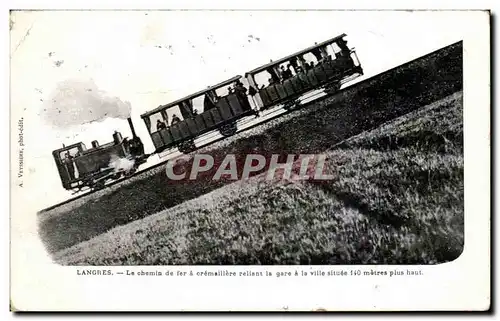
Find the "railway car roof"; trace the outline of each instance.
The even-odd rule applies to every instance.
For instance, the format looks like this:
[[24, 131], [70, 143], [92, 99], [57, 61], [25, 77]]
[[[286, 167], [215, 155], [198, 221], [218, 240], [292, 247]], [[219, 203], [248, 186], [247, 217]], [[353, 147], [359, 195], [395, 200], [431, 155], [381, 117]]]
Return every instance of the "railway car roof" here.
[[248, 72], [244, 75], [253, 74], [254, 74], [270, 67], [281, 63], [299, 55], [309, 52], [314, 49], [318, 47], [324, 46], [334, 42], [337, 40], [347, 36], [345, 33], [340, 35], [322, 42], [315, 45], [299, 51], [295, 53], [282, 58], [271, 62], [267, 64], [254, 69], [254, 70]]
[[224, 81], [215, 85], [207, 87], [207, 88], [199, 91], [195, 93], [189, 95], [185, 97], [164, 105], [161, 105], [158, 107], [141, 115], [141, 118], [143, 118], [151, 115], [160, 111], [179, 104], [180, 102], [192, 99], [197, 97], [209, 91], [218, 89], [226, 85], [234, 82], [242, 77], [241, 75], [238, 75]]

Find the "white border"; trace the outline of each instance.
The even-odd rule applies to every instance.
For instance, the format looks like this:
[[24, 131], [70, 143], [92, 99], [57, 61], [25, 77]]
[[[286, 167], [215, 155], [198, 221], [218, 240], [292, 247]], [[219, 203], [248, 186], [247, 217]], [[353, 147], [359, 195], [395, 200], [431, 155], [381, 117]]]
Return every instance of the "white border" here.
[[[415, 8], [472, 8], [484, 8], [492, 6], [492, 1], [477, 1], [473, 3], [467, 3], [456, 1], [443, 3], [436, 1], [420, 1], [411, 6]], [[155, 8], [164, 7], [172, 3], [172, 8], [200, 8], [200, 6], [195, 6], [191, 3], [187, 4], [176, 2], [160, 2], [141, 3], [141, 5], [128, 1], [119, 2], [121, 8]], [[78, 8], [107, 8], [111, 9], [116, 7], [116, 3], [109, 3], [103, 4], [102, 1], [87, 1], [68, 4], [64, 2], [51, 2], [50, 8], [61, 8], [65, 7]], [[306, 3], [294, 1], [288, 1], [279, 5], [271, 4], [260, 1], [255, 1], [247, 8], [310, 8], [311, 2]], [[367, 8], [374, 5], [368, 1], [359, 1], [355, 3], [359, 5], [354, 6], [353, 2], [349, 2], [349, 5], [333, 4], [330, 2], [323, 1], [314, 7], [331, 8]], [[396, 1], [380, 1], [378, 8], [404, 8], [409, 6]], [[23, 8], [41, 8], [38, 2], [21, 1], [10, 7]], [[466, 167], [469, 162], [476, 164], [483, 164], [483, 172], [486, 168], [483, 155], [475, 154], [471, 155], [479, 158], [466, 160]], [[236, 7], [233, 2], [226, 1], [224, 2], [219, 1], [212, 7], [219, 8], [227, 8]], [[479, 234], [474, 234], [474, 238], [479, 238], [485, 235], [484, 230], [478, 230]], [[483, 92], [478, 94], [475, 98], [480, 99], [485, 97], [490, 93]], [[468, 93], [466, 88], [465, 95], [465, 104], [468, 104], [468, 97], [472, 97], [472, 93]], [[464, 75], [465, 85], [468, 86], [467, 82], [475, 78]], [[482, 195], [484, 201], [489, 204], [488, 193]], [[3, 132], [8, 138], [8, 128], [6, 125]], [[477, 269], [470, 269], [472, 275], [479, 272]], [[7, 110], [3, 109], [4, 114], [8, 120]], [[484, 259], [484, 253], [477, 258], [481, 260]], [[466, 145], [473, 143], [466, 138]], [[3, 182], [8, 182], [7, 176]], [[468, 73], [466, 67], [464, 74]], [[473, 103], [478, 104], [477, 99]], [[471, 74], [476, 71], [470, 70]], [[471, 118], [465, 117], [466, 121]], [[5, 169], [7, 164], [3, 163]], [[2, 88], [9, 88], [6, 85]], [[8, 192], [3, 194], [8, 196]], [[8, 49], [8, 42], [3, 42], [6, 43]], [[8, 76], [8, 72], [4, 73]], [[486, 122], [486, 126], [490, 125]], [[7, 200], [4, 204], [8, 204]], [[2, 234], [7, 236], [7, 233]], [[6, 96], [8, 98], [8, 91]], [[6, 187], [8, 191], [8, 184]], [[483, 121], [482, 125], [485, 125]], [[481, 176], [475, 173], [475, 175]]]

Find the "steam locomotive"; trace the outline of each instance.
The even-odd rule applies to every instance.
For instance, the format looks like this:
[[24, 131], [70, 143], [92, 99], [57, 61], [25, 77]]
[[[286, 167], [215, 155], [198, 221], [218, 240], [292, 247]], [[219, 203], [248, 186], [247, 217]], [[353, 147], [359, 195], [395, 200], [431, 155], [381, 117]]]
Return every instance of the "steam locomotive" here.
[[132, 134], [132, 138], [123, 137], [120, 132], [114, 132], [112, 142], [101, 145], [95, 140], [91, 142], [92, 148], [87, 148], [85, 144], [81, 142], [55, 150], [52, 152], [61, 180], [63, 187], [68, 190], [74, 190], [79, 191], [85, 188], [89, 188], [93, 190], [102, 189], [105, 185], [106, 181], [120, 179], [122, 176], [127, 177], [133, 175], [141, 164], [145, 163], [149, 155], [145, 154], [144, 150], [144, 146], [140, 138], [136, 135], [132, 120], [133, 119], [127, 118]]
[[[156, 108], [141, 115], [155, 147], [155, 153], [176, 149], [183, 153], [190, 153], [197, 149], [195, 139], [209, 132], [217, 131], [224, 137], [233, 136], [237, 131], [239, 122], [249, 116], [259, 116], [259, 112], [278, 106], [288, 109], [293, 109], [300, 105], [300, 97], [315, 90], [323, 90], [328, 94], [335, 94], [344, 84], [364, 74], [355, 50], [347, 46], [346, 33], [300, 51], [247, 72], [244, 77], [239, 75], [170, 103]], [[112, 180], [132, 175], [137, 169], [139, 165], [145, 163], [149, 155], [144, 154], [144, 147], [140, 138], [136, 136], [131, 118], [128, 119], [132, 134], [132, 139], [123, 138], [119, 132], [114, 133], [112, 142], [99, 146], [96, 141], [92, 142], [92, 148], [86, 149], [82, 142], [53, 151], [53, 154], [64, 188], [70, 190], [80, 190], [84, 188], [97, 189], [104, 188], [106, 180]]]

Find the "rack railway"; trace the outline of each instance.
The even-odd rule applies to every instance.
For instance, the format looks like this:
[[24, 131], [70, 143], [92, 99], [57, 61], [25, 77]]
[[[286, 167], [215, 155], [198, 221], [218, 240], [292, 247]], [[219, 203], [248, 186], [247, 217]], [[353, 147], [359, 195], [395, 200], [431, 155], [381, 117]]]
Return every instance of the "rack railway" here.
[[[346, 34], [342, 34], [246, 72], [244, 76], [238, 75], [182, 98], [156, 108], [141, 115], [155, 149], [153, 153], [146, 155], [142, 140], [137, 136], [132, 119], [128, 118], [132, 138], [124, 137], [116, 131], [111, 142], [101, 145], [96, 141], [92, 141], [90, 149], [82, 142], [65, 146], [52, 152], [63, 187], [76, 193], [88, 191], [90, 193], [115, 184], [136, 175], [140, 165], [144, 164], [151, 155], [161, 155], [168, 159], [147, 169], [148, 170], [161, 165], [167, 160], [179, 153], [187, 154], [248, 129], [253, 128], [291, 111], [305, 107], [321, 98], [338, 93], [343, 85], [363, 75], [363, 70], [354, 49], [347, 47]], [[85, 193], [50, 208], [53, 208], [89, 194]]]

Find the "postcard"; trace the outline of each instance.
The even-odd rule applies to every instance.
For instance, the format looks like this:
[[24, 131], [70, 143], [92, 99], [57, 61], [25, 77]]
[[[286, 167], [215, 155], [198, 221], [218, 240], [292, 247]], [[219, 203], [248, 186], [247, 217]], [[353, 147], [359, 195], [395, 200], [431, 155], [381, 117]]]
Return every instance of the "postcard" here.
[[178, 10], [20, 10], [10, 12], [11, 120], [11, 311], [368, 311], [489, 310], [490, 297], [490, 11]]

